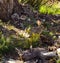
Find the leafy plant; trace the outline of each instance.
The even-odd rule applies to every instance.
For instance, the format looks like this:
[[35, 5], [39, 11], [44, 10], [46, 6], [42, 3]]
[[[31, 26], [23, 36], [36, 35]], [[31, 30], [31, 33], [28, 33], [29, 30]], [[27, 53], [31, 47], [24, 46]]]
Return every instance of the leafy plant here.
[[47, 0], [20, 0], [20, 2], [26, 4], [26, 3], [31, 5], [33, 8], [38, 9], [40, 5], [43, 5], [47, 3], [49, 1]]
[[44, 5], [42, 5], [39, 9], [40, 14], [41, 13], [45, 13], [46, 15], [47, 11], [46, 9], [48, 8]]
[[17, 47], [21, 47], [22, 49], [26, 49], [30, 48], [30, 44], [31, 45], [34, 47], [38, 46], [39, 44], [38, 45], [39, 41], [38, 43], [40, 36], [40, 34], [34, 33], [33, 32], [29, 38], [24, 38], [24, 37], [19, 39], [19, 40], [16, 44]]
[[31, 46], [32, 45], [34, 47], [38, 46], [38, 42], [40, 37], [40, 34], [34, 33], [33, 32], [30, 38], [28, 38], [28, 40]]
[[56, 14], [60, 14], [60, 7], [59, 7], [57, 2], [56, 2], [51, 5], [50, 6], [45, 4], [46, 5], [41, 5], [39, 8], [39, 12], [45, 14], [51, 14], [55, 15]]
[[[33, 8], [38, 10], [40, 13], [47, 14], [54, 14], [52, 15], [56, 14], [60, 14], [60, 10], [56, 10], [59, 8], [60, 8], [59, 4], [60, 6], [60, 4], [58, 0], [52, 0], [54, 1], [46, 0], [19, 0], [20, 3], [28, 4], [32, 6]], [[57, 4], [57, 2], [58, 2], [58, 3]]]
[[60, 63], [60, 59], [59, 58], [56, 62], [56, 63]]
[[0, 53], [4, 53], [11, 49], [12, 49], [11, 37], [5, 37], [2, 33], [1, 31], [0, 34]]

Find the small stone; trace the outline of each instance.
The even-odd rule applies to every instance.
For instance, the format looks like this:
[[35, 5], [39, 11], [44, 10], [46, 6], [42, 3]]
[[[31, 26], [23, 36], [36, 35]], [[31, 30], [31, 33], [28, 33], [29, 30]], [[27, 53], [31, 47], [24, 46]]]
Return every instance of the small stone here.
[[60, 59], [60, 48], [58, 48], [57, 51], [58, 56]]
[[10, 17], [14, 20], [18, 20], [19, 19], [19, 15], [16, 13], [15, 13]]
[[35, 61], [32, 60], [24, 62], [25, 63], [38, 63]]
[[51, 24], [52, 25], [54, 25], [53, 21]]
[[23, 61], [17, 60], [11, 60], [13, 61], [10, 60], [5, 62], [8, 63], [25, 63]]
[[60, 36], [57, 37], [60, 39]]
[[6, 63], [17, 63], [14, 61], [6, 61]]
[[55, 51], [53, 52], [43, 52], [42, 50], [41, 55], [41, 57], [47, 58], [56, 57], [56, 52]]
[[41, 20], [44, 22], [45, 22], [45, 19]]
[[23, 15], [19, 18], [22, 20], [26, 20], [28, 18], [24, 15]]
[[25, 63], [23, 61], [17, 60], [16, 59], [16, 63]]

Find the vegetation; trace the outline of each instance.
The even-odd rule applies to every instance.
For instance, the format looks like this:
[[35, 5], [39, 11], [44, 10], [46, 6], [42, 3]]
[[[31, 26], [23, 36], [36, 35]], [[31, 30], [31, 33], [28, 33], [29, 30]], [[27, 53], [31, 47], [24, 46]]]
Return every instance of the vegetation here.
[[[30, 0], [32, 1], [28, 0], [19, 0], [19, 2], [26, 4], [27, 3], [31, 5], [34, 9], [38, 9], [39, 12], [45, 14], [54, 14], [52, 15], [60, 14], [60, 5], [59, 7], [60, 2], [57, 0], [49, 1], [51, 0]], [[54, 10], [54, 11], [53, 12], [53, 10]]]
[[[30, 35], [31, 32], [29, 28], [27, 28], [24, 33], [22, 30], [22, 32], [18, 32], [20, 33], [18, 37], [18, 39], [13, 36], [15, 35], [10, 35], [7, 37], [6, 38], [2, 32], [0, 32], [0, 50], [1, 54], [3, 51], [5, 53], [9, 51], [7, 50], [14, 49], [15, 47], [19, 47], [23, 49], [29, 49], [31, 44], [33, 47], [39, 46], [39, 41], [38, 43], [40, 36], [40, 34], [36, 33], [32, 33], [29, 38], [29, 35], [26, 33], [29, 33]], [[1, 25], [3, 26], [4, 24], [4, 28], [6, 25], [8, 30], [11, 30], [15, 28], [11, 25], [12, 26], [7, 26], [7, 25], [3, 23], [0, 24]]]
[[60, 63], [60, 59], [58, 60], [57, 61], [56, 63]]
[[[60, 14], [60, 8], [58, 8], [58, 4], [54, 4], [51, 6], [43, 5], [39, 8], [39, 12], [45, 14], [54, 14], [52, 15]], [[56, 7], [57, 7], [57, 8], [56, 9]], [[54, 10], [54, 11], [53, 12], [53, 10]]]

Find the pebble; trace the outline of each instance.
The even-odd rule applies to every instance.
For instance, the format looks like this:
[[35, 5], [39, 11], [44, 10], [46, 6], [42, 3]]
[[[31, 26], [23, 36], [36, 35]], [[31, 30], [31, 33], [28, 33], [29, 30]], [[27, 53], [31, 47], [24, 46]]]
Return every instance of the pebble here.
[[23, 62], [26, 63], [38, 63], [35, 61], [25, 61], [27, 62]]
[[25, 62], [18, 60], [9, 61], [11, 60], [5, 62], [8, 63], [23, 63]]
[[57, 49], [57, 54], [60, 59], [60, 48]]
[[60, 39], [60, 36], [57, 37]]
[[15, 61], [6, 61], [6, 63], [15, 63]]

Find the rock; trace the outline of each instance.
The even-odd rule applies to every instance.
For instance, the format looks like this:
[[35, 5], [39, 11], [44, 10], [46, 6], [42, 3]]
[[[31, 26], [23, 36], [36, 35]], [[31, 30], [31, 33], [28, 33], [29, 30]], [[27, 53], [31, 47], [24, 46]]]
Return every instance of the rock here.
[[57, 54], [60, 59], [60, 48], [57, 49]]
[[6, 61], [6, 63], [25, 63], [23, 61], [17, 60], [8, 60], [10, 61]]
[[20, 19], [24, 21], [28, 18], [27, 17], [26, 15], [21, 15], [19, 19]]
[[19, 15], [16, 13], [15, 13], [11, 16], [12, 20], [17, 21], [19, 19]]
[[13, 59], [8, 59], [10, 60], [5, 60], [5, 63], [15, 63], [15, 60]]
[[40, 55], [39, 57], [44, 58], [49, 58], [56, 57], [56, 51], [50, 52], [45, 51], [45, 53], [44, 51], [40, 52], [39, 56]]
[[23, 59], [27, 61], [28, 60], [32, 60], [34, 58], [39, 58], [43, 59], [52, 58], [57, 56], [56, 53], [56, 51], [49, 52], [43, 49], [37, 48], [33, 48], [32, 51], [30, 51], [28, 50], [23, 52]]
[[14, 62], [19, 63], [25, 63], [23, 61], [17, 60]]
[[33, 60], [30, 60], [25, 62], [23, 63], [37, 63], [37, 62]]
[[14, 61], [6, 61], [6, 63], [17, 63]]
[[57, 37], [60, 39], [60, 36]]
[[26, 60], [33, 60], [31, 59], [36, 58], [40, 56], [40, 52], [46, 50], [43, 48], [32, 48], [31, 52], [30, 50], [23, 51], [23, 59]]

